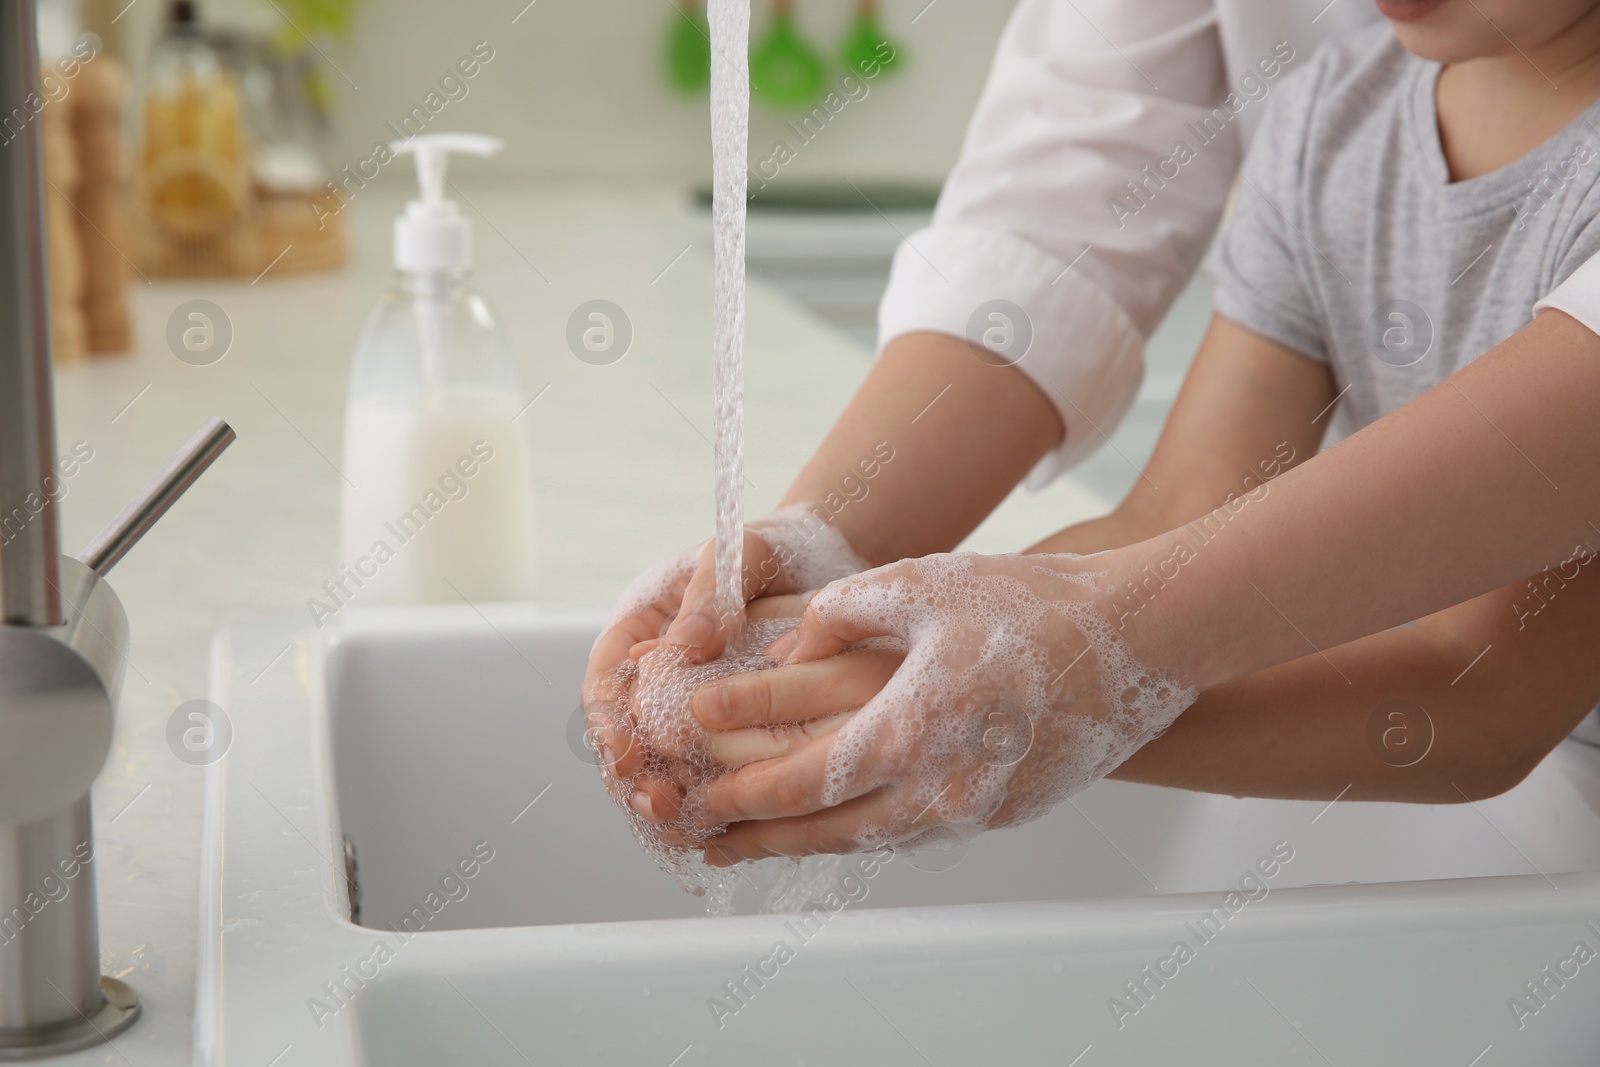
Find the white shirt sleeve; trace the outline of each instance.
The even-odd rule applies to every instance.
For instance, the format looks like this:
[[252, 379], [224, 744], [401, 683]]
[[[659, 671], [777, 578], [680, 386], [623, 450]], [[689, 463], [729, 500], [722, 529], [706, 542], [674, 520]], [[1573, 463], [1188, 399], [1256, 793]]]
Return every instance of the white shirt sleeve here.
[[898, 249], [880, 312], [880, 345], [911, 331], [934, 331], [967, 338], [973, 314], [990, 301], [1009, 301], [1024, 313], [1032, 341], [1018, 365], [1058, 406], [1066, 431], [1062, 444], [1035, 469], [1028, 484], [1039, 486], [1101, 444], [1127, 411], [1143, 377], [1143, 344], [1192, 275], [1216, 226], [1240, 157], [1239, 132], [1231, 124], [1180, 162], [1173, 158], [1178, 139], [1200, 144], [1185, 124], [1201, 122], [1228, 92], [1222, 47], [1212, 0], [1021, 0], [1001, 39], [990, 76], [930, 226], [909, 236]]
[[1596, 255], [1582, 264], [1544, 297], [1535, 303], [1533, 310], [1535, 315], [1547, 307], [1562, 311], [1576, 319], [1593, 332], [1600, 334], [1600, 255]]

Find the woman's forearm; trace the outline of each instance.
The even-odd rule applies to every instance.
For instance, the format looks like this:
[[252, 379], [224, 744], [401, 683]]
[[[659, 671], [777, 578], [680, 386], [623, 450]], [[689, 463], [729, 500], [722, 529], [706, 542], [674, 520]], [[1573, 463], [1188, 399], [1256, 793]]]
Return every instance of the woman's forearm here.
[[1578, 544], [1600, 544], [1600, 336], [1560, 312], [1544, 312], [1528, 327], [1414, 402], [1273, 481], [1270, 491], [1114, 554], [1114, 578], [1137, 583], [1141, 594], [1111, 598], [1108, 608], [1132, 643], [1162, 664], [1181, 670], [1202, 689], [1311, 653], [1323, 662], [1332, 683], [1354, 685], [1333, 647], [1521, 580], [1569, 557]]
[[[833, 520], [857, 553], [875, 565], [953, 548], [991, 512], [1063, 434], [1059, 415], [1045, 394], [1019, 369], [985, 362], [965, 340], [943, 334], [925, 332], [902, 335], [888, 345], [860, 389], [787, 493], [784, 503], [848, 500]], [[875, 462], [875, 476], [863, 482], [861, 464]], [[883, 446], [892, 449], [893, 460], [882, 462]]]

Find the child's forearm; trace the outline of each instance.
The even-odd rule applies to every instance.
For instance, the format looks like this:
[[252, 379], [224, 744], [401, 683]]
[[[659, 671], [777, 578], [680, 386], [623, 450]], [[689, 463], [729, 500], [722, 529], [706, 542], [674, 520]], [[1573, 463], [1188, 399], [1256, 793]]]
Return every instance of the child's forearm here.
[[[999, 504], [1043, 454], [1059, 442], [1063, 429], [1053, 404], [1027, 376], [1015, 367], [986, 364], [966, 341], [939, 333], [912, 333], [891, 341], [846, 409], [785, 496], [784, 503], [848, 500], [833, 520], [857, 554], [876, 565], [953, 548]], [[874, 477], [864, 482], [860, 463], [878, 461]], [[884, 449], [892, 450], [892, 459], [883, 463]]]
[[[1209, 531], [1175, 530], [1113, 555], [1115, 577], [1134, 579], [1167, 562], [1146, 601], [1117, 611], [1127, 637], [1154, 660], [1186, 673], [1202, 690], [1308, 653], [1319, 653], [1331, 684], [1348, 684], [1333, 647], [1525, 578], [1572, 555], [1575, 544], [1600, 540], [1600, 384], [1600, 338], [1560, 312], [1545, 312], [1526, 328], [1424, 396], [1273, 482], [1270, 493], [1215, 518]], [[1183, 563], [1170, 564], [1176, 541], [1187, 542]]]
[[1176, 524], [1180, 520], [1168, 518], [1165, 514], [1145, 511], [1134, 505], [1126, 503], [1107, 515], [1068, 526], [1027, 549], [1026, 553], [1067, 553], [1086, 555], [1138, 543]]
[[[1118, 779], [1225, 794], [1304, 799], [1346, 799], [1447, 803], [1496, 795], [1520, 781], [1600, 698], [1600, 578], [1583, 575], [1584, 583], [1561, 581], [1558, 596], [1530, 599], [1520, 584], [1445, 610], [1412, 626], [1386, 631], [1329, 651], [1351, 682], [1346, 684], [1315, 654], [1212, 688], [1170, 728], [1110, 775]], [[1028, 551], [1092, 553], [1144, 540], [1179, 520], [1126, 504], [1107, 516], [1065, 528]]]
[[1451, 803], [1493, 796], [1520, 782], [1600, 699], [1600, 660], [1592, 651], [1600, 640], [1600, 577], [1585, 574], [1561, 590], [1533, 618], [1514, 609], [1527, 595], [1522, 586], [1499, 590], [1406, 627], [1376, 634], [1331, 651], [1349, 683], [1334, 675], [1315, 654], [1208, 690], [1161, 736], [1144, 747], [1110, 776], [1120, 779], [1235, 795], [1327, 800], [1334, 799]]

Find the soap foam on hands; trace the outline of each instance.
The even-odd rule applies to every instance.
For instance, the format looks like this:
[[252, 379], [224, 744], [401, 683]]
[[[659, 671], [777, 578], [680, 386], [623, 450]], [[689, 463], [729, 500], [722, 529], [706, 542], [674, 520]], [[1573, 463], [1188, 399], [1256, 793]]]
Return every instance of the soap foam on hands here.
[[[705, 682], [736, 673], [776, 666], [763, 652], [766, 645], [794, 626], [794, 620], [745, 620], [743, 562], [743, 388], [746, 214], [749, 105], [748, 44], [750, 13], [748, 0], [710, 0], [707, 6], [713, 57], [711, 97], [715, 285], [713, 343], [715, 434], [715, 567], [719, 622], [729, 633], [728, 649], [716, 662], [692, 665], [680, 648], [662, 647], [623, 667], [608, 681], [631, 711], [633, 727], [644, 754], [642, 774], [696, 786], [728, 770], [689, 708], [693, 693]], [[710, 914], [731, 913], [735, 884], [748, 875], [706, 866], [698, 849], [722, 827], [702, 827], [692, 795], [671, 825], [660, 827], [641, 817], [629, 804], [637, 779], [615, 779], [612, 793], [627, 816], [642, 847], [690, 891], [705, 897]], [[837, 857], [812, 857], [787, 864], [767, 899], [766, 910], [795, 910], [830, 887], [838, 867]], [[798, 562], [844, 541], [831, 527], [821, 539], [809, 530], [793, 535], [786, 517], [780, 530], [761, 530], [764, 535], [793, 538], [799, 544]], [[694, 563], [688, 558], [664, 567], [656, 578], [669, 584]]]

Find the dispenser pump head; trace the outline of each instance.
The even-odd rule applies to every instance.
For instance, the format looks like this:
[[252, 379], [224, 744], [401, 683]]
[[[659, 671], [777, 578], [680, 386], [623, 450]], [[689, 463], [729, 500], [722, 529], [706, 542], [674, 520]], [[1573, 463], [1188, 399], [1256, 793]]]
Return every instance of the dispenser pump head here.
[[397, 269], [410, 272], [448, 271], [470, 267], [472, 262], [470, 222], [453, 202], [445, 197], [447, 163], [450, 153], [466, 153], [486, 157], [496, 155], [503, 148], [503, 140], [489, 136], [466, 133], [418, 134], [409, 139], [392, 143], [390, 149], [396, 155], [415, 155], [420, 197], [408, 203], [404, 214], [395, 219], [395, 264]]

